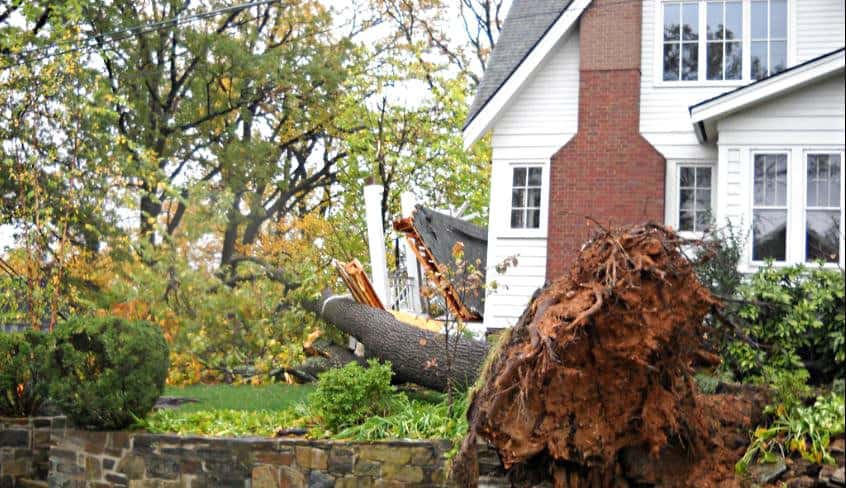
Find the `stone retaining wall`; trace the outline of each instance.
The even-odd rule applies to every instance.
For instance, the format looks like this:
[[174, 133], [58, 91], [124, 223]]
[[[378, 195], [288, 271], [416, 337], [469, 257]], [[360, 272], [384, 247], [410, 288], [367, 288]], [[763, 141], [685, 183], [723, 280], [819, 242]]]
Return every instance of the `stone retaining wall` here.
[[[380, 487], [443, 486], [445, 473], [444, 453], [451, 447], [446, 441], [404, 441], [364, 443], [257, 438], [215, 438], [118, 432], [96, 432], [68, 430], [66, 435], [50, 450], [49, 486], [89, 487], [112, 486], [149, 487], [236, 487], [240, 488], [295, 487]], [[481, 469], [487, 474], [494, 474], [499, 465], [497, 461]]]
[[4, 488], [17, 486], [22, 479], [46, 480], [49, 466], [48, 457], [51, 439], [58, 440], [65, 434], [66, 421], [64, 417], [44, 417], [16, 418], [0, 417], [0, 487]]

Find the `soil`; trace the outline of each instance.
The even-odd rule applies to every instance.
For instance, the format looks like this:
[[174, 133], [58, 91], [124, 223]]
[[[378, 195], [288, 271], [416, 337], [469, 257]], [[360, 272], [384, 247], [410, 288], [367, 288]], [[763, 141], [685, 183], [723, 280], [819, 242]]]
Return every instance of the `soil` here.
[[[584, 245], [568, 276], [549, 284], [532, 301], [518, 324], [503, 340], [483, 375], [468, 412], [471, 429], [456, 465], [470, 467], [477, 435], [495, 447], [515, 486], [529, 486], [550, 479], [556, 487], [609, 486], [739, 486], [733, 467], [748, 443], [748, 430], [757, 423], [767, 396], [761, 391], [743, 388], [720, 395], [701, 395], [692, 378], [693, 365], [720, 360], [707, 350], [702, 321], [719, 303], [700, 283], [682, 249], [690, 243], [658, 223], [638, 226], [602, 231]], [[456, 469], [457, 479], [467, 486], [474, 486], [476, 474]]]

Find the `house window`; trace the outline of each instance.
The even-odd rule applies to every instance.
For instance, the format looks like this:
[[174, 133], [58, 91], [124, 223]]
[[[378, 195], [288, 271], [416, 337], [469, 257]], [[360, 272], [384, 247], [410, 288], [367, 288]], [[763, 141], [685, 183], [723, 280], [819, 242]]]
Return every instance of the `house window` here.
[[753, 261], [761, 261], [769, 259], [780, 261], [786, 261], [787, 235], [788, 168], [787, 153], [776, 154], [754, 154], [754, 187], [753, 214], [752, 257]]
[[787, 68], [787, 0], [752, 0], [751, 5], [751, 73], [752, 79], [758, 80], [782, 71]]
[[699, 42], [699, 4], [697, 0], [693, 2], [667, 2], [663, 4], [663, 79], [667, 81], [690, 80], [697, 80], [699, 68], [698, 58]]
[[513, 167], [511, 211], [510, 228], [515, 229], [540, 229], [540, 216], [542, 181], [542, 167], [538, 166]]
[[806, 162], [806, 214], [805, 237], [805, 261], [839, 262], [841, 221], [841, 154], [808, 154]]
[[789, 28], [788, 19], [788, 0], [665, 0], [660, 3], [658, 23], [663, 27], [656, 34], [656, 49], [663, 54], [662, 64], [656, 66], [656, 75], [666, 82], [730, 82], [758, 80], [787, 69]]
[[683, 231], [703, 232], [707, 231], [712, 217], [712, 166], [679, 166], [679, 203], [678, 230]]
[[743, 15], [742, 2], [738, 1], [707, 1], [707, 22], [706, 26], [707, 34], [706, 54], [707, 60], [707, 80], [740, 80], [742, 76], [742, 63]]

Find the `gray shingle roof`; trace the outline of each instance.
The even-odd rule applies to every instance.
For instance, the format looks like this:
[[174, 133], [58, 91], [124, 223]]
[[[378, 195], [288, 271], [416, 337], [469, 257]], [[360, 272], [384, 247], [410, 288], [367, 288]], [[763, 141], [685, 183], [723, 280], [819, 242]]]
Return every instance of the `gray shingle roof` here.
[[[455, 271], [452, 250], [454, 244], [459, 241], [464, 243], [464, 258], [466, 262], [475, 266], [478, 260], [483, 282], [486, 265], [487, 245], [487, 229], [464, 220], [447, 215], [422, 206], [417, 204], [414, 214], [414, 227], [437, 261]], [[484, 289], [476, 293], [468, 293], [463, 300], [466, 307], [484, 317]]]
[[534, 47], [568, 7], [572, 0], [514, 0], [508, 13], [498, 40], [487, 64], [485, 72], [469, 111], [464, 127], [466, 128], [496, 93], [507, 81]]

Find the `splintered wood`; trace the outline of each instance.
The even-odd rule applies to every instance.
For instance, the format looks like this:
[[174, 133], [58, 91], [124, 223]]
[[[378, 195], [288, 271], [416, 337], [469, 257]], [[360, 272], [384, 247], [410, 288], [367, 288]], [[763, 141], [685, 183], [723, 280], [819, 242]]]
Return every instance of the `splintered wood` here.
[[362, 265], [357, 259], [353, 259], [350, 263], [346, 263], [336, 260], [332, 260], [340, 276], [350, 291], [354, 299], [359, 303], [380, 309], [385, 309], [384, 305], [379, 298], [366, 274]]
[[394, 222], [394, 229], [405, 234], [406, 241], [420, 264], [428, 280], [432, 282], [437, 290], [443, 297], [447, 306], [452, 314], [464, 321], [476, 321], [481, 320], [481, 316], [468, 308], [462, 301], [458, 292], [455, 287], [443, 274], [439, 269], [439, 263], [414, 226], [414, 220], [411, 216]]

